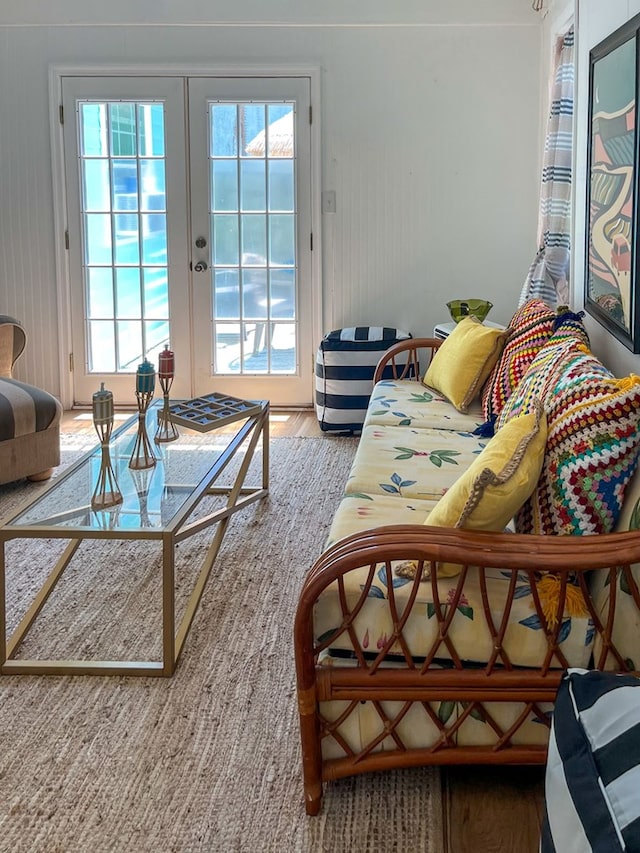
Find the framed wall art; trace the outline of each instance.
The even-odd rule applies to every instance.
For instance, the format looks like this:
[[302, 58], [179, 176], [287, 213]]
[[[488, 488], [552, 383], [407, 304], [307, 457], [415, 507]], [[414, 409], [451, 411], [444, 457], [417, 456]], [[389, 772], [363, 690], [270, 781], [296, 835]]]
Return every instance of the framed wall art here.
[[638, 141], [637, 123], [638, 105], [638, 48], [640, 28], [640, 16], [636, 16], [590, 51], [588, 156], [587, 161], [587, 202], [586, 221], [588, 229], [585, 290], [585, 306], [587, 311], [634, 353], [640, 352], [640, 322], [638, 286]]

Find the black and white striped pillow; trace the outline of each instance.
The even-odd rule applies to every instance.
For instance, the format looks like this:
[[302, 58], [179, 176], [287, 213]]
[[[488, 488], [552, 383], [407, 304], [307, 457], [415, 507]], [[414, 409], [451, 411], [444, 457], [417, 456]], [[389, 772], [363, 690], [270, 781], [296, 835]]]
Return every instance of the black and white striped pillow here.
[[640, 679], [633, 676], [570, 668], [562, 682], [556, 699], [545, 779], [545, 812], [540, 849], [542, 853], [613, 853], [617, 851], [640, 851]]

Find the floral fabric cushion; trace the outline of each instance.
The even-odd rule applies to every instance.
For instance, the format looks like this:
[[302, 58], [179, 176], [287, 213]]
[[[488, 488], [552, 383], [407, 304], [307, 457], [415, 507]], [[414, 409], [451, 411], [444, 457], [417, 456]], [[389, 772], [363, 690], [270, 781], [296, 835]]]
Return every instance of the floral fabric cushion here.
[[435, 353], [423, 379], [424, 385], [442, 393], [460, 412], [466, 412], [473, 400], [479, 396], [487, 376], [499, 358], [510, 331], [482, 325], [475, 317], [470, 316], [461, 320]]
[[414, 429], [410, 427], [369, 425], [364, 427], [351, 470], [345, 486], [345, 494], [363, 493], [394, 496], [419, 500], [439, 499], [484, 448], [486, 440], [465, 431], [427, 429]]
[[[500, 736], [488, 720], [496, 723], [503, 732], [519, 726], [509, 741], [514, 744], [538, 744], [544, 747], [548, 740], [552, 706], [547, 703], [536, 703], [535, 709], [528, 713], [524, 702], [484, 701], [481, 710], [477, 708], [472, 714], [468, 714], [468, 702], [444, 700], [427, 703], [413, 703], [407, 711], [405, 702], [388, 700], [384, 702], [384, 711], [394, 722], [394, 730], [407, 748], [430, 749], [442, 741], [442, 733], [430, 714], [436, 715], [439, 721], [449, 727], [451, 740], [459, 746], [498, 745]], [[371, 701], [346, 702], [342, 700], [320, 701], [320, 712], [323, 718], [334, 725], [325, 727], [325, 735], [322, 739], [323, 760], [345, 757], [344, 743], [355, 752], [370, 751], [372, 742], [374, 753], [397, 749], [397, 743], [391, 734], [385, 735], [385, 719], [380, 712], [380, 703]], [[320, 661], [323, 666], [344, 666], [350, 663], [343, 657], [333, 657], [326, 652]], [[526, 722], [518, 725], [525, 714]]]
[[479, 400], [471, 404], [467, 413], [462, 413], [455, 409], [444, 395], [413, 380], [389, 380], [381, 380], [374, 388], [366, 416], [365, 425], [392, 426], [403, 426], [417, 429], [421, 428], [442, 429], [473, 432], [483, 421]]
[[540, 300], [534, 299], [527, 302], [516, 311], [509, 324], [510, 334], [500, 358], [489, 375], [482, 392], [482, 408], [485, 421], [497, 417], [540, 349], [545, 345], [553, 333], [555, 313], [548, 305]]
[[[479, 663], [487, 663], [494, 653], [494, 639], [484, 617], [483, 586], [479, 570], [470, 566], [463, 583], [464, 594], [456, 598], [456, 586], [460, 578], [437, 577], [438, 600], [446, 610], [457, 599], [456, 610], [448, 634], [461, 660]], [[363, 648], [374, 652], [394, 631], [393, 618], [388, 599], [388, 585], [393, 583], [394, 599], [400, 616], [413, 591], [414, 582], [397, 576], [394, 565], [388, 574], [384, 564], [377, 566], [373, 584], [354, 621], [356, 634]], [[544, 630], [535, 608], [533, 595], [526, 573], [519, 573], [511, 607], [503, 647], [513, 666], [541, 666], [548, 651]], [[402, 632], [411, 654], [416, 657], [426, 657], [439, 634], [431, 582], [421, 583], [409, 618]], [[571, 666], [588, 666], [593, 644], [593, 625], [584, 607], [579, 615], [571, 615], [565, 611], [560, 636], [560, 646]], [[343, 623], [342, 607], [336, 584], [326, 589], [318, 600], [314, 615], [314, 633], [318, 636], [327, 636]], [[485, 569], [488, 608], [496, 620], [500, 620], [508, 600], [512, 573], [496, 569]], [[368, 566], [348, 573], [345, 577], [346, 607], [352, 612], [361, 602], [363, 589], [367, 589]], [[352, 517], [369, 505], [368, 501], [344, 497], [337, 512], [337, 523], [346, 528], [347, 522], [338, 518], [344, 513]], [[351, 645], [347, 632], [342, 632], [331, 645], [334, 650], [351, 651]], [[443, 660], [451, 658], [445, 645], [439, 645], [437, 657]], [[396, 516], [390, 514], [387, 523], [392, 524]], [[544, 592], [538, 588], [537, 595], [542, 596]]]
[[359, 492], [344, 495], [338, 511], [334, 516], [325, 547], [326, 549], [335, 542], [352, 534], [365, 531], [375, 527], [393, 524], [423, 524], [430, 511], [434, 508], [437, 502], [435, 498], [423, 500], [412, 498], [405, 498], [389, 494], [373, 494]]
[[640, 530], [640, 468], [639, 466], [629, 482], [625, 491], [623, 508], [620, 514], [615, 530], [618, 532], [623, 532], [633, 530]]

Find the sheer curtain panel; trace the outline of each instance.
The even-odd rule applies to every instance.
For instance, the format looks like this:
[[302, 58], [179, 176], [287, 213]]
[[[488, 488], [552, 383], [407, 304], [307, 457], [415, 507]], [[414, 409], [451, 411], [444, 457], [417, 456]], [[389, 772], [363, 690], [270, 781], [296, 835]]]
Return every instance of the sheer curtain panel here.
[[561, 304], [567, 304], [569, 297], [569, 272], [570, 250], [573, 121], [574, 83], [574, 31], [572, 26], [564, 35], [558, 38], [554, 55], [553, 82], [545, 145], [540, 197], [538, 251], [531, 265], [521, 293], [520, 305], [532, 298], [539, 298], [554, 308]]

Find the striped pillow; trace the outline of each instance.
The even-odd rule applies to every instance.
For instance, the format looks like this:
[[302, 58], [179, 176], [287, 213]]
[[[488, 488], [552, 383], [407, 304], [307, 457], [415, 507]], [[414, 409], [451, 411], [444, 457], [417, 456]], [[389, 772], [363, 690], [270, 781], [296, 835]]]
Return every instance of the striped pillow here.
[[633, 676], [570, 668], [560, 686], [555, 703], [545, 780], [545, 811], [540, 849], [542, 853], [555, 853], [600, 851], [608, 853], [640, 850], [640, 694], [640, 679]]

